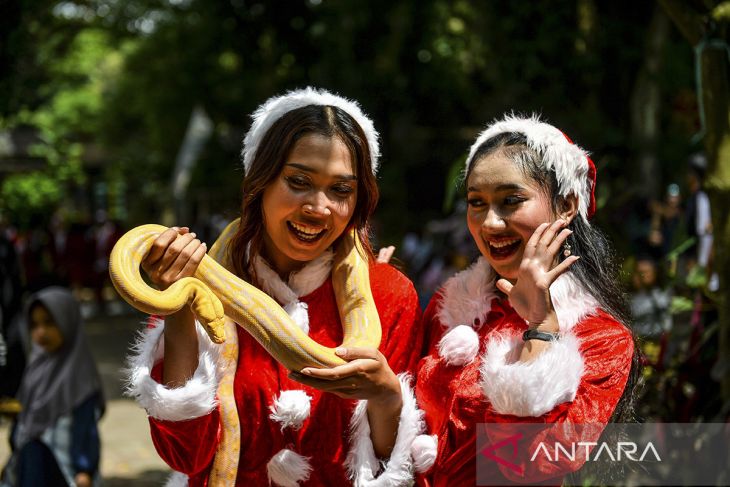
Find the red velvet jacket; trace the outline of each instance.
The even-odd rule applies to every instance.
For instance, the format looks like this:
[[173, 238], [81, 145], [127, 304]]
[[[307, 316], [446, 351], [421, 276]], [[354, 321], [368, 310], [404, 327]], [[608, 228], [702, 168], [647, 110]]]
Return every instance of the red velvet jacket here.
[[[239, 342], [238, 366], [234, 383], [234, 392], [240, 420], [241, 451], [236, 485], [269, 485], [267, 466], [274, 456], [285, 448], [306, 458], [311, 468], [308, 480], [300, 485], [345, 485], [350, 483], [344, 464], [348, 453], [350, 424], [356, 401], [342, 399], [303, 385], [288, 378], [288, 371], [271, 357], [246, 331], [237, 326]], [[382, 338], [380, 348], [394, 372], [414, 372], [422, 345], [422, 335], [419, 327], [421, 314], [413, 285], [404, 275], [389, 265], [375, 264], [370, 271], [371, 288], [382, 326]], [[163, 420], [150, 416], [152, 438], [159, 454], [172, 469], [187, 474], [191, 486], [208, 486], [208, 477], [217, 445], [220, 426], [218, 409], [214, 409], [208, 413], [185, 421]], [[324, 346], [334, 347], [342, 342], [342, 330], [331, 281], [328, 277], [321, 286], [299, 299], [308, 305], [309, 336]], [[281, 391], [302, 390], [310, 397], [309, 414], [299, 427], [284, 424], [271, 417], [275, 402]], [[161, 365], [158, 361], [151, 376], [159, 382], [161, 375]]]
[[[436, 463], [418, 478], [418, 484], [424, 486], [476, 485], [477, 428], [479, 423], [574, 423], [607, 424], [624, 390], [630, 369], [634, 347], [632, 336], [626, 328], [606, 313], [595, 308], [595, 301], [582, 291], [569, 276], [562, 277], [550, 289], [561, 327], [562, 338], [532, 362], [518, 365], [515, 356], [522, 344], [521, 335], [527, 324], [488, 283], [494, 274], [483, 260], [448, 283], [433, 297], [424, 315], [425, 342], [424, 357], [419, 363], [416, 390], [418, 405], [425, 413], [428, 434], [437, 436]], [[559, 485], [564, 475], [580, 467], [580, 463], [521, 462], [522, 476], [497, 462], [479, 458], [487, 478], [495, 478], [495, 484], [504, 485], [505, 477], [516, 482], [533, 484], [546, 481]], [[560, 436], [560, 432], [549, 429], [527, 440], [529, 452], [541, 441], [550, 441], [550, 435]], [[494, 436], [490, 444], [502, 439]]]

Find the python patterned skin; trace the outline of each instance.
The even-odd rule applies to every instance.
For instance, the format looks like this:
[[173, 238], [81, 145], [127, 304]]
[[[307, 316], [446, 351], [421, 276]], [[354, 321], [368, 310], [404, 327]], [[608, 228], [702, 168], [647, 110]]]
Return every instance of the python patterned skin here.
[[[335, 355], [333, 348], [325, 347], [310, 339], [293, 321], [283, 308], [273, 299], [259, 289], [239, 278], [209, 256], [203, 257], [194, 277], [183, 278], [164, 291], [153, 289], [146, 284], [140, 273], [140, 265], [156, 237], [168, 228], [150, 223], [130, 230], [117, 242], [110, 256], [110, 276], [117, 291], [133, 307], [150, 314], [169, 315], [189, 304], [213, 341], [220, 344], [225, 340], [224, 325], [224, 314], [243, 327], [278, 361], [291, 370], [300, 370], [305, 367], [330, 367], [344, 364], [343, 360]], [[362, 258], [354, 232], [343, 236], [336, 252], [333, 268], [333, 284], [343, 327], [343, 346], [378, 348], [381, 336], [380, 322], [370, 289], [368, 263]], [[218, 248], [225, 247], [221, 242], [215, 242]]]

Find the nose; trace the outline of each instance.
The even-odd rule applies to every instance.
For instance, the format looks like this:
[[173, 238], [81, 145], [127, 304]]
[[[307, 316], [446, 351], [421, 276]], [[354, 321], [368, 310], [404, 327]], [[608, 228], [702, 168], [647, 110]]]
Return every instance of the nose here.
[[318, 191], [302, 206], [303, 213], [310, 216], [321, 218], [331, 215], [331, 210], [330, 206], [331, 202], [324, 192]]
[[483, 230], [490, 232], [501, 230], [505, 228], [505, 222], [503, 218], [494, 208], [487, 209], [487, 211], [481, 225]]

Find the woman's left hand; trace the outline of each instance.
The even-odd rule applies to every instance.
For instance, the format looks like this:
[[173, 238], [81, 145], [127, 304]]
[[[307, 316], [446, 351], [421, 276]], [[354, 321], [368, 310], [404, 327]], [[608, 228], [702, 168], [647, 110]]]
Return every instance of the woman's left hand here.
[[559, 219], [551, 224], [544, 223], [537, 227], [526, 245], [515, 284], [510, 283], [507, 279], [499, 279], [496, 284], [499, 289], [506, 294], [512, 307], [533, 328], [545, 322], [549, 315], [554, 313], [549, 291], [550, 285], [574, 263], [580, 257], [571, 255], [559, 263], [557, 257], [562, 248], [563, 244], [572, 231], [563, 227], [567, 224], [564, 220]]
[[394, 402], [400, 402], [400, 385], [399, 381], [381, 352], [374, 348], [340, 347], [336, 349], [336, 354], [349, 363], [331, 368], [320, 369], [311, 367], [304, 368], [299, 372], [291, 372], [289, 377], [301, 383], [323, 391], [332, 393], [340, 397], [350, 399], [366, 399], [383, 404]]

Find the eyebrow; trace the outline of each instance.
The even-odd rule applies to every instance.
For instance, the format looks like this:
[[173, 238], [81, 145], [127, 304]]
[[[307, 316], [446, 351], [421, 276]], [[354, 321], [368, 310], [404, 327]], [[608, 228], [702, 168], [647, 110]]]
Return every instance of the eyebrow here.
[[[508, 191], [520, 190], [524, 189], [522, 185], [511, 183], [506, 184], [501, 184], [495, 187], [494, 190], [495, 192]], [[469, 192], [473, 191], [476, 192], [480, 191], [480, 189], [471, 185], [467, 190]]]
[[[305, 172], [313, 174], [317, 174], [317, 171], [310, 167], [302, 164], [294, 163], [286, 163], [285, 165], [301, 170]], [[357, 176], [350, 174], [345, 174], [343, 175], [335, 175], [336, 180], [337, 179], [351, 181], [357, 181]]]

